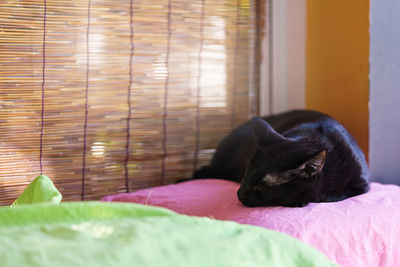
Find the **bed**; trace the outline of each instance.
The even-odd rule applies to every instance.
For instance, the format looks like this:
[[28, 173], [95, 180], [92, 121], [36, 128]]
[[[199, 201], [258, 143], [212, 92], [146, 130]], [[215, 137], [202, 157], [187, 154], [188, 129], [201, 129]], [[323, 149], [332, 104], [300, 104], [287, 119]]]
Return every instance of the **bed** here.
[[116, 266], [120, 267], [129, 266], [175, 266], [277, 266], [294, 267], [298, 266], [323, 267], [337, 266], [316, 249], [284, 234], [249, 225], [239, 224], [235, 222], [215, 220], [210, 218], [181, 215], [167, 209], [138, 204], [126, 203], [86, 202], [67, 202], [59, 204], [61, 200], [61, 195], [46, 176], [40, 176], [32, 182], [12, 207], [0, 207], [0, 261], [2, 267], [31, 266], [86, 266]]
[[179, 213], [188, 215], [201, 216], [259, 226], [287, 234], [315, 247], [324, 253], [328, 258], [342, 266], [355, 267], [400, 266], [400, 186], [386, 185], [372, 182], [370, 192], [343, 201], [332, 203], [312, 203], [305, 207], [301, 208], [269, 207], [265, 208], [249, 208], [244, 206], [238, 201], [236, 194], [239, 184], [230, 181], [213, 179], [204, 179], [151, 188], [130, 193], [106, 196], [103, 201], [114, 201], [139, 203], [167, 208]]

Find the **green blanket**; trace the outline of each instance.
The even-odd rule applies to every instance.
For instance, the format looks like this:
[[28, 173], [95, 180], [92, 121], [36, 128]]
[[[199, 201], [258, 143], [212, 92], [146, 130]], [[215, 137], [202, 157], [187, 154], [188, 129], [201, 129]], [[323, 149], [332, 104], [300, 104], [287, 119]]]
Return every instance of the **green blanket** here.
[[318, 251], [288, 236], [261, 228], [223, 221], [180, 215], [165, 209], [133, 204], [90, 202], [76, 202], [57, 205], [45, 204], [22, 205], [18, 207], [0, 207], [0, 261], [2, 267], [37, 266], [43, 267], [50, 266], [96, 267], [105, 266], [155, 266], [159, 267], [176, 266], [269, 266], [277, 267], [304, 266], [334, 266]]
[[136, 204], [95, 202], [74, 202], [58, 204], [61, 200], [61, 195], [47, 176], [41, 175], [34, 180], [14, 203], [12, 207], [0, 207], [0, 267], [36, 266], [45, 267], [64, 266], [81, 267], [111, 267], [138, 266], [143, 267], [152, 266], [156, 267], [203, 266], [207, 267], [218, 266], [239, 266], [243, 267], [260, 266], [286, 267], [297, 266], [312, 267], [337, 266], [330, 262], [317, 250], [281, 233], [270, 231], [262, 228], [225, 221], [219, 221], [208, 218], [192, 217], [177, 214], [169, 210]]

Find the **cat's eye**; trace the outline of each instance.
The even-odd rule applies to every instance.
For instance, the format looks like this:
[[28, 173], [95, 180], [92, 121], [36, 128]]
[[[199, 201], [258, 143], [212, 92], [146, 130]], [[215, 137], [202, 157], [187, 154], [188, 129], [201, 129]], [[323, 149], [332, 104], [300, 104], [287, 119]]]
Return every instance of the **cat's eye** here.
[[280, 185], [288, 182], [291, 180], [289, 176], [281, 175], [278, 173], [269, 173], [264, 176], [263, 180], [267, 185], [274, 186]]
[[306, 163], [303, 164], [299, 167], [296, 169], [303, 170], [304, 170], [306, 166]]

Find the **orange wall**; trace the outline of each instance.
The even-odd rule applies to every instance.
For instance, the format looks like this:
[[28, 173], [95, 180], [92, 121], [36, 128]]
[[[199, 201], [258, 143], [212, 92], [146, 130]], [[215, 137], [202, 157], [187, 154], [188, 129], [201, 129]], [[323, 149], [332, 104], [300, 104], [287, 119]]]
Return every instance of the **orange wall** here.
[[324, 112], [334, 117], [339, 121], [350, 131], [366, 154], [368, 156], [368, 118], [369, 82], [368, 78], [369, 68], [369, 0], [307, 0], [307, 29], [306, 52], [306, 108]]

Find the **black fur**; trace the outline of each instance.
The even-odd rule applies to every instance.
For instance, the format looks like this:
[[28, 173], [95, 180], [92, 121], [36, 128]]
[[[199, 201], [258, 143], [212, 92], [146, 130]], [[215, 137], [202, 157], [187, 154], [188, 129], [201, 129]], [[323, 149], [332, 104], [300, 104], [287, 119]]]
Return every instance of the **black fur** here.
[[369, 174], [367, 165], [364, 155], [353, 138], [343, 126], [331, 117], [315, 111], [298, 110], [261, 118], [256, 117], [233, 130], [230, 134], [223, 139], [217, 148], [210, 165], [201, 169], [194, 174], [194, 178], [220, 178], [240, 182], [241, 185], [237, 193], [240, 201], [246, 206], [304, 206], [311, 202], [328, 202], [337, 201], [367, 192], [369, 188]]

